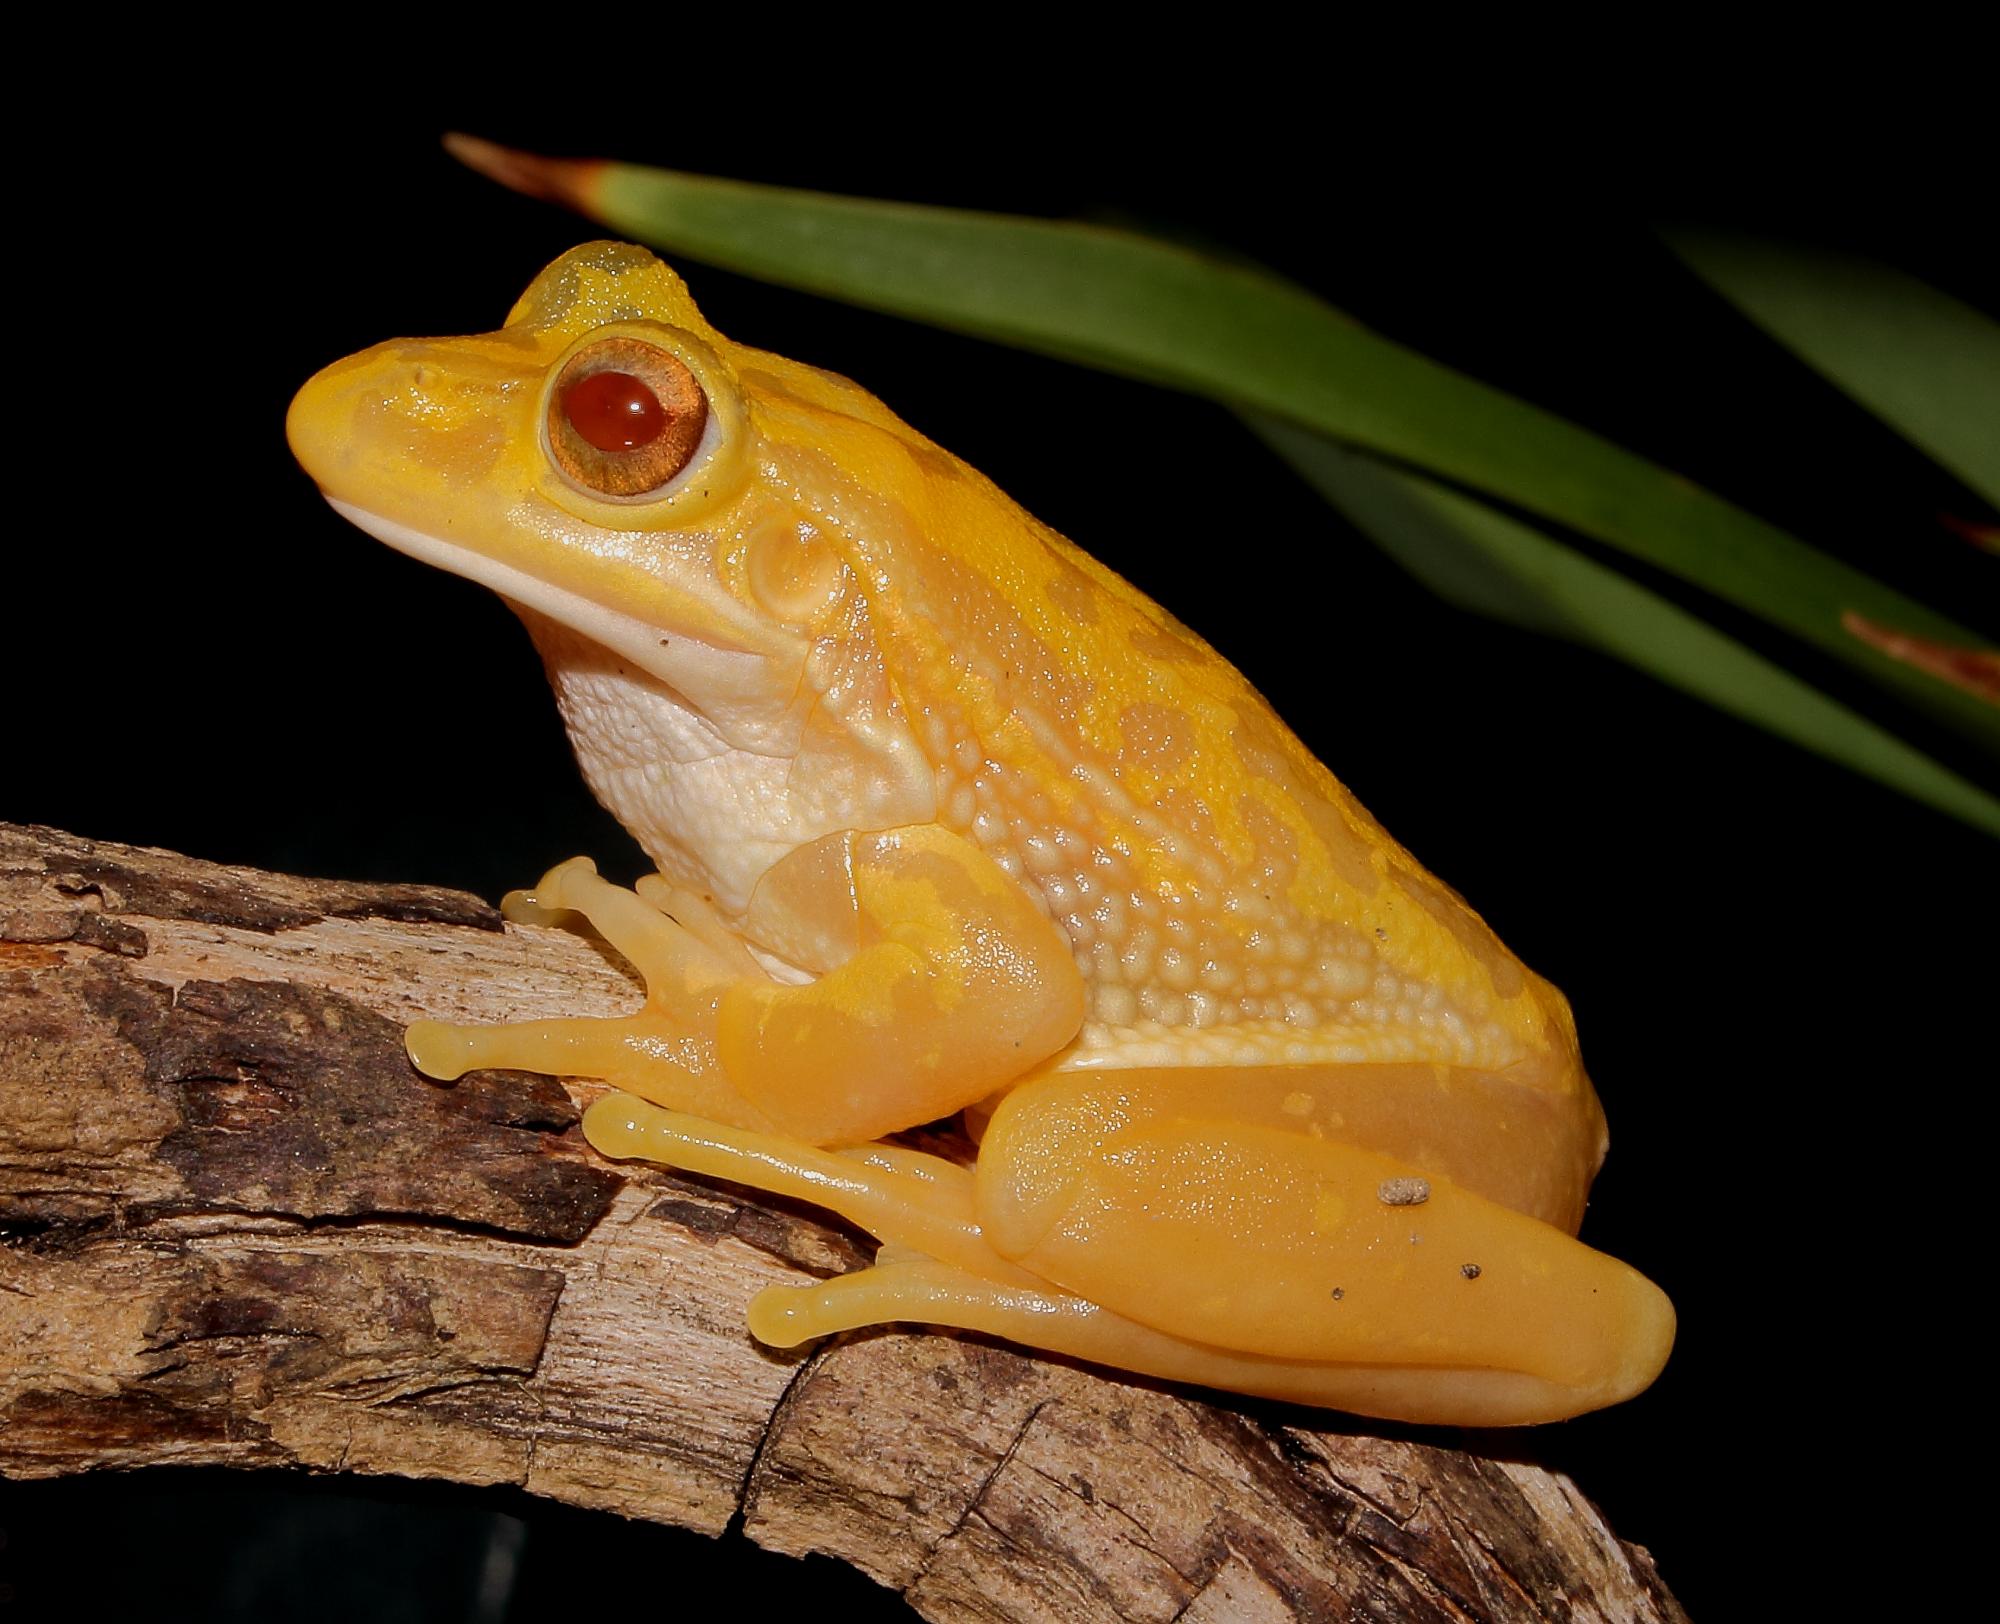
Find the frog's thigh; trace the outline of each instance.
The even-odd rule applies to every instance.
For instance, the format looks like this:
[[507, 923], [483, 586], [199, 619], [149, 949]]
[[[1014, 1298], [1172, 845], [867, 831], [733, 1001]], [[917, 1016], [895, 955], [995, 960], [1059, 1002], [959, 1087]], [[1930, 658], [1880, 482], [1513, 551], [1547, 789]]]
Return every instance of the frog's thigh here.
[[1467, 1371], [1510, 1372], [1542, 1388], [1551, 1414], [1569, 1414], [1614, 1402], [1643, 1388], [1664, 1364], [1675, 1324], [1666, 1296], [1630, 1267], [1582, 1245], [1561, 1231], [1389, 1157], [1327, 1139], [1226, 1118], [1227, 1092], [1217, 1093], [1214, 1116], [1148, 1115], [1112, 1072], [1046, 1076], [1019, 1087], [998, 1109], [982, 1143], [975, 1190], [981, 1231], [997, 1253], [1064, 1290], [1177, 1338], [1277, 1360], [1410, 1369], [1412, 1382], [1436, 1390], [1440, 1415], [1455, 1408], [1454, 1387]]

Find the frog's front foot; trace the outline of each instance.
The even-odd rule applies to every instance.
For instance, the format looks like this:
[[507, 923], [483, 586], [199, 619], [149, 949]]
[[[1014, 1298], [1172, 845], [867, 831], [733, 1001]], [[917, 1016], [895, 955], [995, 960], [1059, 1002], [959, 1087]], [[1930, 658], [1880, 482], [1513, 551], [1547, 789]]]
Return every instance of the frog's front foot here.
[[604, 1079], [670, 1110], [816, 1144], [855, 1143], [950, 1114], [989, 1094], [1072, 1039], [1082, 1019], [1083, 985], [1069, 944], [1033, 899], [979, 850], [946, 830], [921, 827], [825, 837], [792, 873], [766, 877], [763, 890], [786, 938], [847, 937], [846, 956], [811, 980], [786, 983], [765, 972], [730, 924], [706, 901], [653, 876], [631, 891], [609, 884], [581, 859], [558, 866], [530, 893], [509, 898], [507, 911], [516, 922], [540, 923], [577, 913], [639, 970], [648, 990], [644, 1009], [624, 1019], [538, 1021], [492, 1028], [418, 1023], [407, 1036], [418, 1069], [447, 1080], [476, 1067], [513, 1067]]
[[647, 990], [645, 1008], [631, 1016], [607, 1019], [556, 1019], [494, 1025], [460, 1025], [420, 1020], [407, 1028], [406, 1049], [417, 1068], [430, 1077], [452, 1081], [470, 1070], [495, 1067], [604, 1078], [640, 1096], [695, 1109], [716, 1086], [715, 1035], [719, 1002], [726, 988], [745, 979], [765, 980], [764, 974], [707, 903], [653, 875], [631, 891], [602, 879], [588, 858], [574, 858], [551, 869], [532, 890], [511, 892], [502, 903], [506, 918], [516, 923], [554, 925], [578, 914], [640, 973]]

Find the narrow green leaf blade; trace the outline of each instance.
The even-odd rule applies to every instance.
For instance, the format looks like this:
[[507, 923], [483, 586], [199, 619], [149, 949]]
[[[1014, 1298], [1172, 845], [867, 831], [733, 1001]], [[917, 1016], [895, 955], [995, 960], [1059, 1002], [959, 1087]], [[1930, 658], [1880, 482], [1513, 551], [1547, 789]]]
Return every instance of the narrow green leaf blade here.
[[1318, 491], [1434, 591], [1466, 608], [1598, 649], [1690, 694], [1993, 835], [2000, 836], [2000, 800], [1711, 626], [1627, 578], [1478, 501], [1279, 420], [1252, 415], [1250, 425]]
[[460, 158], [519, 190], [563, 201], [628, 236], [733, 270], [1200, 394], [1278, 417], [1421, 468], [1562, 523], [1689, 580], [1836, 655], [2000, 754], [2000, 710], [1844, 631], [1844, 614], [1939, 644], [1970, 647], [1979, 641], [1964, 627], [1693, 484], [1581, 428], [1374, 334], [1323, 301], [1272, 274], [1125, 231], [818, 194], [600, 161], [553, 161], [457, 136], [449, 143]]
[[1992, 503], [2000, 508], [2000, 325], [1914, 276], [1860, 257], [1727, 234], [1681, 230], [1662, 233], [1669, 247], [1707, 283], [1776, 340]]

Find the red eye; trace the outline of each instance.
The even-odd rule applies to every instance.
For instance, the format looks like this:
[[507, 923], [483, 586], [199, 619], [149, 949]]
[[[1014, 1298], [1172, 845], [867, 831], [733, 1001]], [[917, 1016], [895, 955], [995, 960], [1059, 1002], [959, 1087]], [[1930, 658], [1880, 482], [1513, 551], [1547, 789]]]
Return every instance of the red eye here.
[[576, 351], [565, 364], [549, 395], [546, 416], [548, 445], [558, 467], [570, 482], [589, 492], [619, 498], [643, 497], [666, 486], [692, 462], [706, 426], [709, 406], [693, 373], [679, 357], [659, 346], [619, 334]]
[[653, 391], [638, 377], [618, 370], [592, 373], [568, 387], [562, 405], [572, 427], [589, 444], [604, 452], [630, 451], [656, 440], [667, 423], [667, 415]]

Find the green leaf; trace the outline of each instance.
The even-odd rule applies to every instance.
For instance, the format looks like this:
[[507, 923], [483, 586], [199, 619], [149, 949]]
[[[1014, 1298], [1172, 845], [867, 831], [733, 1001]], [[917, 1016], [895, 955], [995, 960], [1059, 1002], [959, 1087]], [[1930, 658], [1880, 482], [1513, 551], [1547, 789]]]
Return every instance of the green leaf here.
[[1664, 240], [1698, 275], [1772, 337], [1991, 502], [2000, 508], [2000, 325], [1911, 275], [1859, 257], [1716, 233], [1670, 230]]
[[1252, 416], [1249, 424], [1314, 487], [1397, 560], [1440, 595], [1466, 608], [1603, 651], [1728, 712], [1992, 834], [2000, 836], [2000, 800], [1701, 620], [1632, 581], [1475, 499], [1349, 450], [1282, 420]]
[[1977, 641], [1967, 629], [1702, 489], [1575, 425], [1378, 336], [1306, 291], [1269, 273], [1124, 231], [823, 195], [613, 163], [550, 161], [457, 136], [451, 144], [460, 157], [522, 191], [562, 199], [628, 236], [734, 270], [1201, 394], [1390, 456], [1566, 525], [1676, 574], [1834, 654], [2000, 753], [2000, 710], [1843, 631], [1843, 614], [1936, 643], [1968, 647]]

